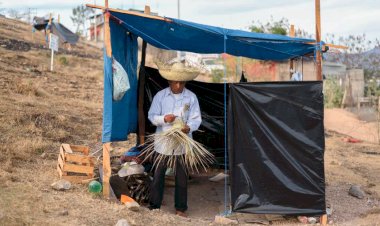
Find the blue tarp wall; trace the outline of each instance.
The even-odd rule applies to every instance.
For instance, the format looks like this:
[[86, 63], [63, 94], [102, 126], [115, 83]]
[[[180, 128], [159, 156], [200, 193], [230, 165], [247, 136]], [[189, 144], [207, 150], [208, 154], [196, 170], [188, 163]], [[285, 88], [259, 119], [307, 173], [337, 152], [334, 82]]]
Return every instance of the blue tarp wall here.
[[[138, 49], [137, 36], [132, 33], [127, 33], [125, 29], [114, 21], [110, 21], [111, 40], [112, 46], [112, 58], [108, 56], [104, 50], [104, 98], [102, 142], [119, 141], [127, 140], [128, 133], [136, 132], [138, 120], [137, 109], [137, 67]], [[127, 72], [130, 84], [130, 89], [125, 94], [123, 98], [119, 101], [113, 101], [113, 86], [112, 59], [113, 58], [121, 64], [126, 72]]]

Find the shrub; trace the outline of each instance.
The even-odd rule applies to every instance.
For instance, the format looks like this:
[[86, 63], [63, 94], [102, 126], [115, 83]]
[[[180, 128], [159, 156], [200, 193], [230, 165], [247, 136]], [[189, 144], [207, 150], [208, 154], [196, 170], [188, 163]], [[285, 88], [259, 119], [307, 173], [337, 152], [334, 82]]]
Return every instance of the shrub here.
[[60, 57], [59, 58], [59, 62], [60, 64], [65, 66], [68, 65], [68, 61], [66, 57], [62, 56]]
[[328, 78], [324, 80], [324, 103], [326, 108], [329, 108], [340, 107], [342, 102], [344, 91], [343, 93], [343, 89], [339, 84], [336, 78]]

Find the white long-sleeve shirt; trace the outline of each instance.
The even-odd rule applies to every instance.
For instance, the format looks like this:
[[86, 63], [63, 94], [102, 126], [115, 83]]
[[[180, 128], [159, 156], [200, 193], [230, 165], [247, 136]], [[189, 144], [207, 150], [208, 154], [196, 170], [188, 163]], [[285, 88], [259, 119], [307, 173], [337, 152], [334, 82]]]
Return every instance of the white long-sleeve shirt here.
[[[149, 120], [151, 121], [153, 125], [157, 126], [156, 133], [168, 130], [172, 125], [172, 123], [165, 123], [164, 118], [165, 115], [172, 114], [178, 117], [181, 117], [184, 122], [188, 125], [190, 129], [189, 136], [192, 137], [192, 132], [198, 130], [202, 120], [201, 118], [201, 114], [198, 100], [195, 94], [189, 90], [185, 88], [180, 94], [173, 94], [169, 87], [160, 91], [154, 96], [148, 115]], [[165, 147], [160, 147], [156, 144], [154, 149], [158, 152], [162, 154], [170, 154], [179, 155], [185, 152], [183, 148], [176, 150], [166, 150]]]

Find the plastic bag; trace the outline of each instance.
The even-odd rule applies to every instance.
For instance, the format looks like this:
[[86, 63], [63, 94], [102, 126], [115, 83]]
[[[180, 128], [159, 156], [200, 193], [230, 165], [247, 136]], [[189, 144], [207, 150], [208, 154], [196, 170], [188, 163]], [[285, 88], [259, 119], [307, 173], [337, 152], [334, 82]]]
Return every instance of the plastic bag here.
[[113, 60], [112, 64], [113, 72], [113, 100], [116, 101], [120, 101], [128, 90], [130, 89], [130, 85], [128, 75], [126, 71], [124, 69], [121, 64], [114, 59]]

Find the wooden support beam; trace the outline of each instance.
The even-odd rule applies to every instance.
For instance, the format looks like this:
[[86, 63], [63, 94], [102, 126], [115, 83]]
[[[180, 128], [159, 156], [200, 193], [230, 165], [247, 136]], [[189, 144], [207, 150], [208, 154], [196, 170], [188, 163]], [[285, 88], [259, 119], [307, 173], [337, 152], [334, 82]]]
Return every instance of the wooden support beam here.
[[151, 13], [150, 6], [146, 5], [145, 4], [144, 14], [150, 15]]
[[143, 106], [144, 106], [144, 102], [145, 82], [146, 78], [145, 77], [145, 65], [146, 49], [147, 45], [146, 41], [143, 41], [142, 46], [142, 51], [140, 68], [139, 75], [139, 84], [138, 109], [138, 115], [139, 131], [138, 136], [139, 138], [138, 143], [140, 144], [144, 144], [145, 142], [145, 116]]
[[104, 34], [104, 44], [106, 49], [106, 53], [108, 57], [111, 57], [112, 55], [111, 36], [110, 33], [110, 28], [109, 23], [110, 13], [108, 12], [107, 11], [104, 15]]
[[[290, 79], [294, 71], [294, 61], [292, 58], [290, 61], [289, 69], [290, 77], [289, 77]], [[294, 25], [292, 24], [290, 25], [289, 36], [291, 37], [295, 37], [295, 32]]]
[[[339, 45], [338, 45], [326, 43], [322, 45], [324, 46], [323, 47], [327, 46], [332, 48], [343, 49], [348, 49], [348, 48], [347, 46]], [[309, 42], [305, 44], [315, 45], [318, 43], [316, 42]]]
[[324, 44], [324, 46], [326, 46], [339, 49], [348, 49], [348, 47], [346, 46], [341, 45], [329, 44]]
[[60, 23], [60, 14], [58, 14], [58, 23]]
[[[111, 39], [109, 22], [110, 16], [109, 12], [106, 11], [107, 8], [108, 10], [108, 0], [105, 0], [105, 7], [101, 7], [103, 8], [104, 16], [104, 46], [106, 49], [106, 54], [108, 57], [112, 57], [112, 52]], [[88, 7], [89, 7], [87, 4], [85, 5]]]
[[290, 25], [289, 36], [291, 37], [295, 37], [295, 28], [293, 24]]
[[[316, 27], [316, 42], [318, 46], [321, 41], [321, 27], [320, 6], [320, 0], [315, 0], [315, 9]], [[323, 80], [322, 75], [322, 56], [321, 49], [317, 49], [316, 56], [316, 80]]]
[[86, 4], [87, 7], [99, 9], [106, 10], [106, 9], [111, 12], [117, 12], [125, 14], [133, 15], [142, 17], [154, 19], [159, 20], [167, 21], [169, 22], [173, 20], [170, 20], [170, 19], [158, 16], [150, 15], [144, 13], [134, 12], [126, 10], [122, 10], [118, 9], [109, 8], [101, 6], [89, 4]]
[[104, 143], [103, 146], [103, 194], [104, 198], [109, 198], [110, 192], [110, 184], [109, 182], [111, 174], [110, 157], [110, 147], [111, 149], [110, 143]]
[[[104, 198], [109, 198], [110, 196], [110, 178], [111, 174], [110, 155], [110, 149], [111, 147], [109, 142], [103, 144], [103, 194]], [[109, 12], [105, 12], [104, 17], [104, 44], [106, 49], [106, 53], [108, 57], [112, 57], [111, 40], [110, 32], [109, 19], [110, 16]], [[105, 0], [105, 8], [108, 8], [108, 0]]]
[[[146, 54], [147, 42], [143, 39], [142, 48], [141, 61], [140, 65], [139, 78], [139, 86], [138, 107], [138, 115], [139, 131], [138, 135], [139, 141], [138, 139], [139, 144], [144, 144], [145, 142], [145, 116], [143, 107], [144, 105], [144, 101], [145, 81], [145, 64]], [[144, 13], [148, 14], [149, 13], [150, 15], [150, 8], [149, 6], [145, 6], [145, 8]]]

